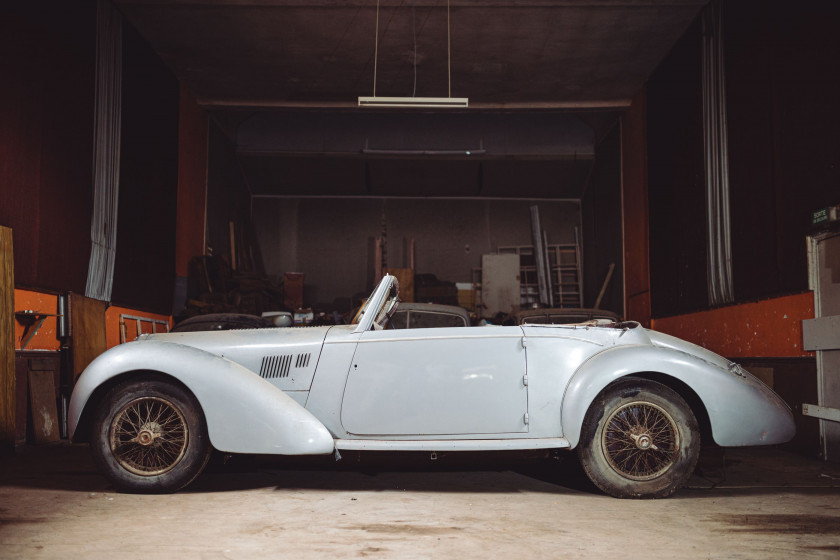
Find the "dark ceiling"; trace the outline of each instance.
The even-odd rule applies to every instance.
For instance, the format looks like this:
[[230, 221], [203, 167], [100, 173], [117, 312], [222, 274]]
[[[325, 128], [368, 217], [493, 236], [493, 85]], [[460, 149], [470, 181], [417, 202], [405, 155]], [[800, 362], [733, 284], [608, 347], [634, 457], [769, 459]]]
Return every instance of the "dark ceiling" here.
[[[579, 184], [563, 189], [563, 197], [573, 197], [582, 190], [589, 170], [573, 154], [593, 154], [593, 143], [607, 131], [708, 0], [450, 0], [380, 0], [378, 10], [376, 0], [114, 0], [121, 10], [234, 141], [241, 147], [240, 127], [276, 121], [277, 111], [349, 111], [374, 116], [377, 110], [357, 108], [357, 97], [373, 95], [376, 71], [376, 96], [469, 97], [469, 113], [480, 113], [491, 128], [496, 114], [523, 121], [512, 129], [528, 128], [535, 112], [574, 115], [592, 129], [590, 146], [560, 150], [559, 158], [545, 155], [546, 143], [539, 153], [526, 154], [522, 148], [504, 149], [504, 159], [494, 158], [492, 177], [521, 175], [513, 161], [548, 159], [543, 176], [534, 171], [534, 193], [522, 184], [518, 195], [537, 196], [550, 191], [555, 173]], [[289, 184], [288, 177], [313, 177], [311, 170], [321, 169], [324, 182], [340, 176], [360, 178], [349, 194], [388, 194], [390, 190], [370, 185], [390, 164], [337, 163], [327, 152], [256, 145], [251, 134], [242, 168], [253, 188], [263, 194], [299, 194], [313, 191], [314, 178], [297, 187]], [[483, 188], [488, 171], [474, 162], [489, 158], [472, 156], [467, 163], [430, 166], [428, 184], [439, 183], [443, 173], [470, 183], [457, 191], [485, 196], [504, 187]], [[394, 136], [370, 124], [369, 133], [346, 153], [370, 163], [364, 148]], [[464, 135], [456, 149], [470, 149], [484, 142], [485, 135]], [[325, 167], [311, 157], [327, 158], [335, 164]], [[335, 188], [326, 186], [319, 194], [329, 195]], [[438, 192], [417, 184], [418, 192]], [[379, 21], [378, 52], [376, 56], [377, 12]], [[427, 154], [426, 159], [441, 159], [439, 155]], [[451, 59], [451, 92], [448, 78]]]
[[[470, 105], [477, 108], [594, 107], [626, 105], [708, 0], [452, 0], [448, 25], [446, 0], [381, 0], [379, 11], [379, 39], [376, 94], [382, 96], [447, 96], [447, 29], [451, 29], [451, 55], [452, 97], [470, 97]], [[203, 104], [217, 106], [354, 106], [358, 96], [373, 95], [377, 2], [373, 0], [115, 0], [123, 12]]]

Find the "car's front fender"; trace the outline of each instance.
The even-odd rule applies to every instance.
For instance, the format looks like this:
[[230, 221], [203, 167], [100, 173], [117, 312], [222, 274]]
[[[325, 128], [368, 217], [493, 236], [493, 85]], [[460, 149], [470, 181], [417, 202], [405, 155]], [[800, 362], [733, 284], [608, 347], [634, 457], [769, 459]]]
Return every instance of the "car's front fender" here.
[[334, 449], [333, 437], [320, 421], [290, 397], [262, 378], [238, 364], [224, 358], [196, 348], [167, 342], [148, 340], [120, 345], [104, 353], [91, 363], [78, 379], [71, 398], [69, 413], [69, 427], [72, 440], [86, 407], [97, 406], [90, 399], [98, 387], [119, 376], [145, 372], [158, 372], [175, 378], [193, 392], [201, 407], [206, 421], [211, 444], [220, 451], [234, 453], [279, 454], [295, 455], [331, 453]]
[[743, 446], [782, 443], [790, 440], [796, 432], [791, 410], [779, 396], [748, 372], [733, 372], [686, 352], [649, 345], [634, 346], [617, 346], [599, 353], [582, 364], [572, 377], [563, 397], [562, 408], [562, 423], [564, 436], [573, 448], [578, 444], [586, 412], [599, 393], [615, 380], [628, 375], [654, 373], [667, 375], [684, 383], [699, 397], [706, 409], [715, 442], [722, 446]]

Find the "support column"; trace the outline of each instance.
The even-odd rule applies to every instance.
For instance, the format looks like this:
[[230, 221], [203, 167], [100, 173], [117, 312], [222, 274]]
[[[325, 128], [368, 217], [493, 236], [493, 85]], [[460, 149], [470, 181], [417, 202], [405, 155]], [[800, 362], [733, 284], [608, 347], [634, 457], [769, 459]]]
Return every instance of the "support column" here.
[[189, 261], [194, 257], [203, 255], [205, 251], [205, 228], [208, 149], [208, 118], [206, 112], [201, 109], [192, 95], [182, 84], [180, 95], [179, 122], [179, 153], [178, 172], [175, 270], [176, 274], [175, 296], [173, 302], [173, 314], [177, 315], [183, 310], [187, 297], [187, 281]]
[[646, 114], [646, 88], [643, 87], [634, 98], [630, 107], [621, 118], [621, 156], [622, 190], [623, 242], [625, 304], [624, 317], [629, 320], [637, 321], [646, 327], [650, 327], [651, 311], [649, 253], [649, 219]]

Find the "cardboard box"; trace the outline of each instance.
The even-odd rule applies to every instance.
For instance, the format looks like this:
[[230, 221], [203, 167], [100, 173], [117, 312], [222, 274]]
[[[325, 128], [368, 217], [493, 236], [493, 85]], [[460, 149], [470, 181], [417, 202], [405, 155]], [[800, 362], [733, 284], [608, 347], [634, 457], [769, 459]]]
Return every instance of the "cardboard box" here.
[[302, 325], [311, 324], [314, 320], [314, 311], [310, 308], [303, 309], [296, 309], [293, 315], [293, 324], [298, 325]]

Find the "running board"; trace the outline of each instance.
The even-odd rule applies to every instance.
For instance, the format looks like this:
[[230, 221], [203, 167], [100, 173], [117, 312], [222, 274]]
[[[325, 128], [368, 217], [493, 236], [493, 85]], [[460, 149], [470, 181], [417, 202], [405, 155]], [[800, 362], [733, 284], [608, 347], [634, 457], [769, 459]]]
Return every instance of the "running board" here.
[[503, 451], [566, 448], [570, 447], [569, 441], [564, 438], [517, 438], [513, 439], [430, 440], [390, 440], [362, 439], [335, 439], [335, 446], [338, 450], [361, 451]]

